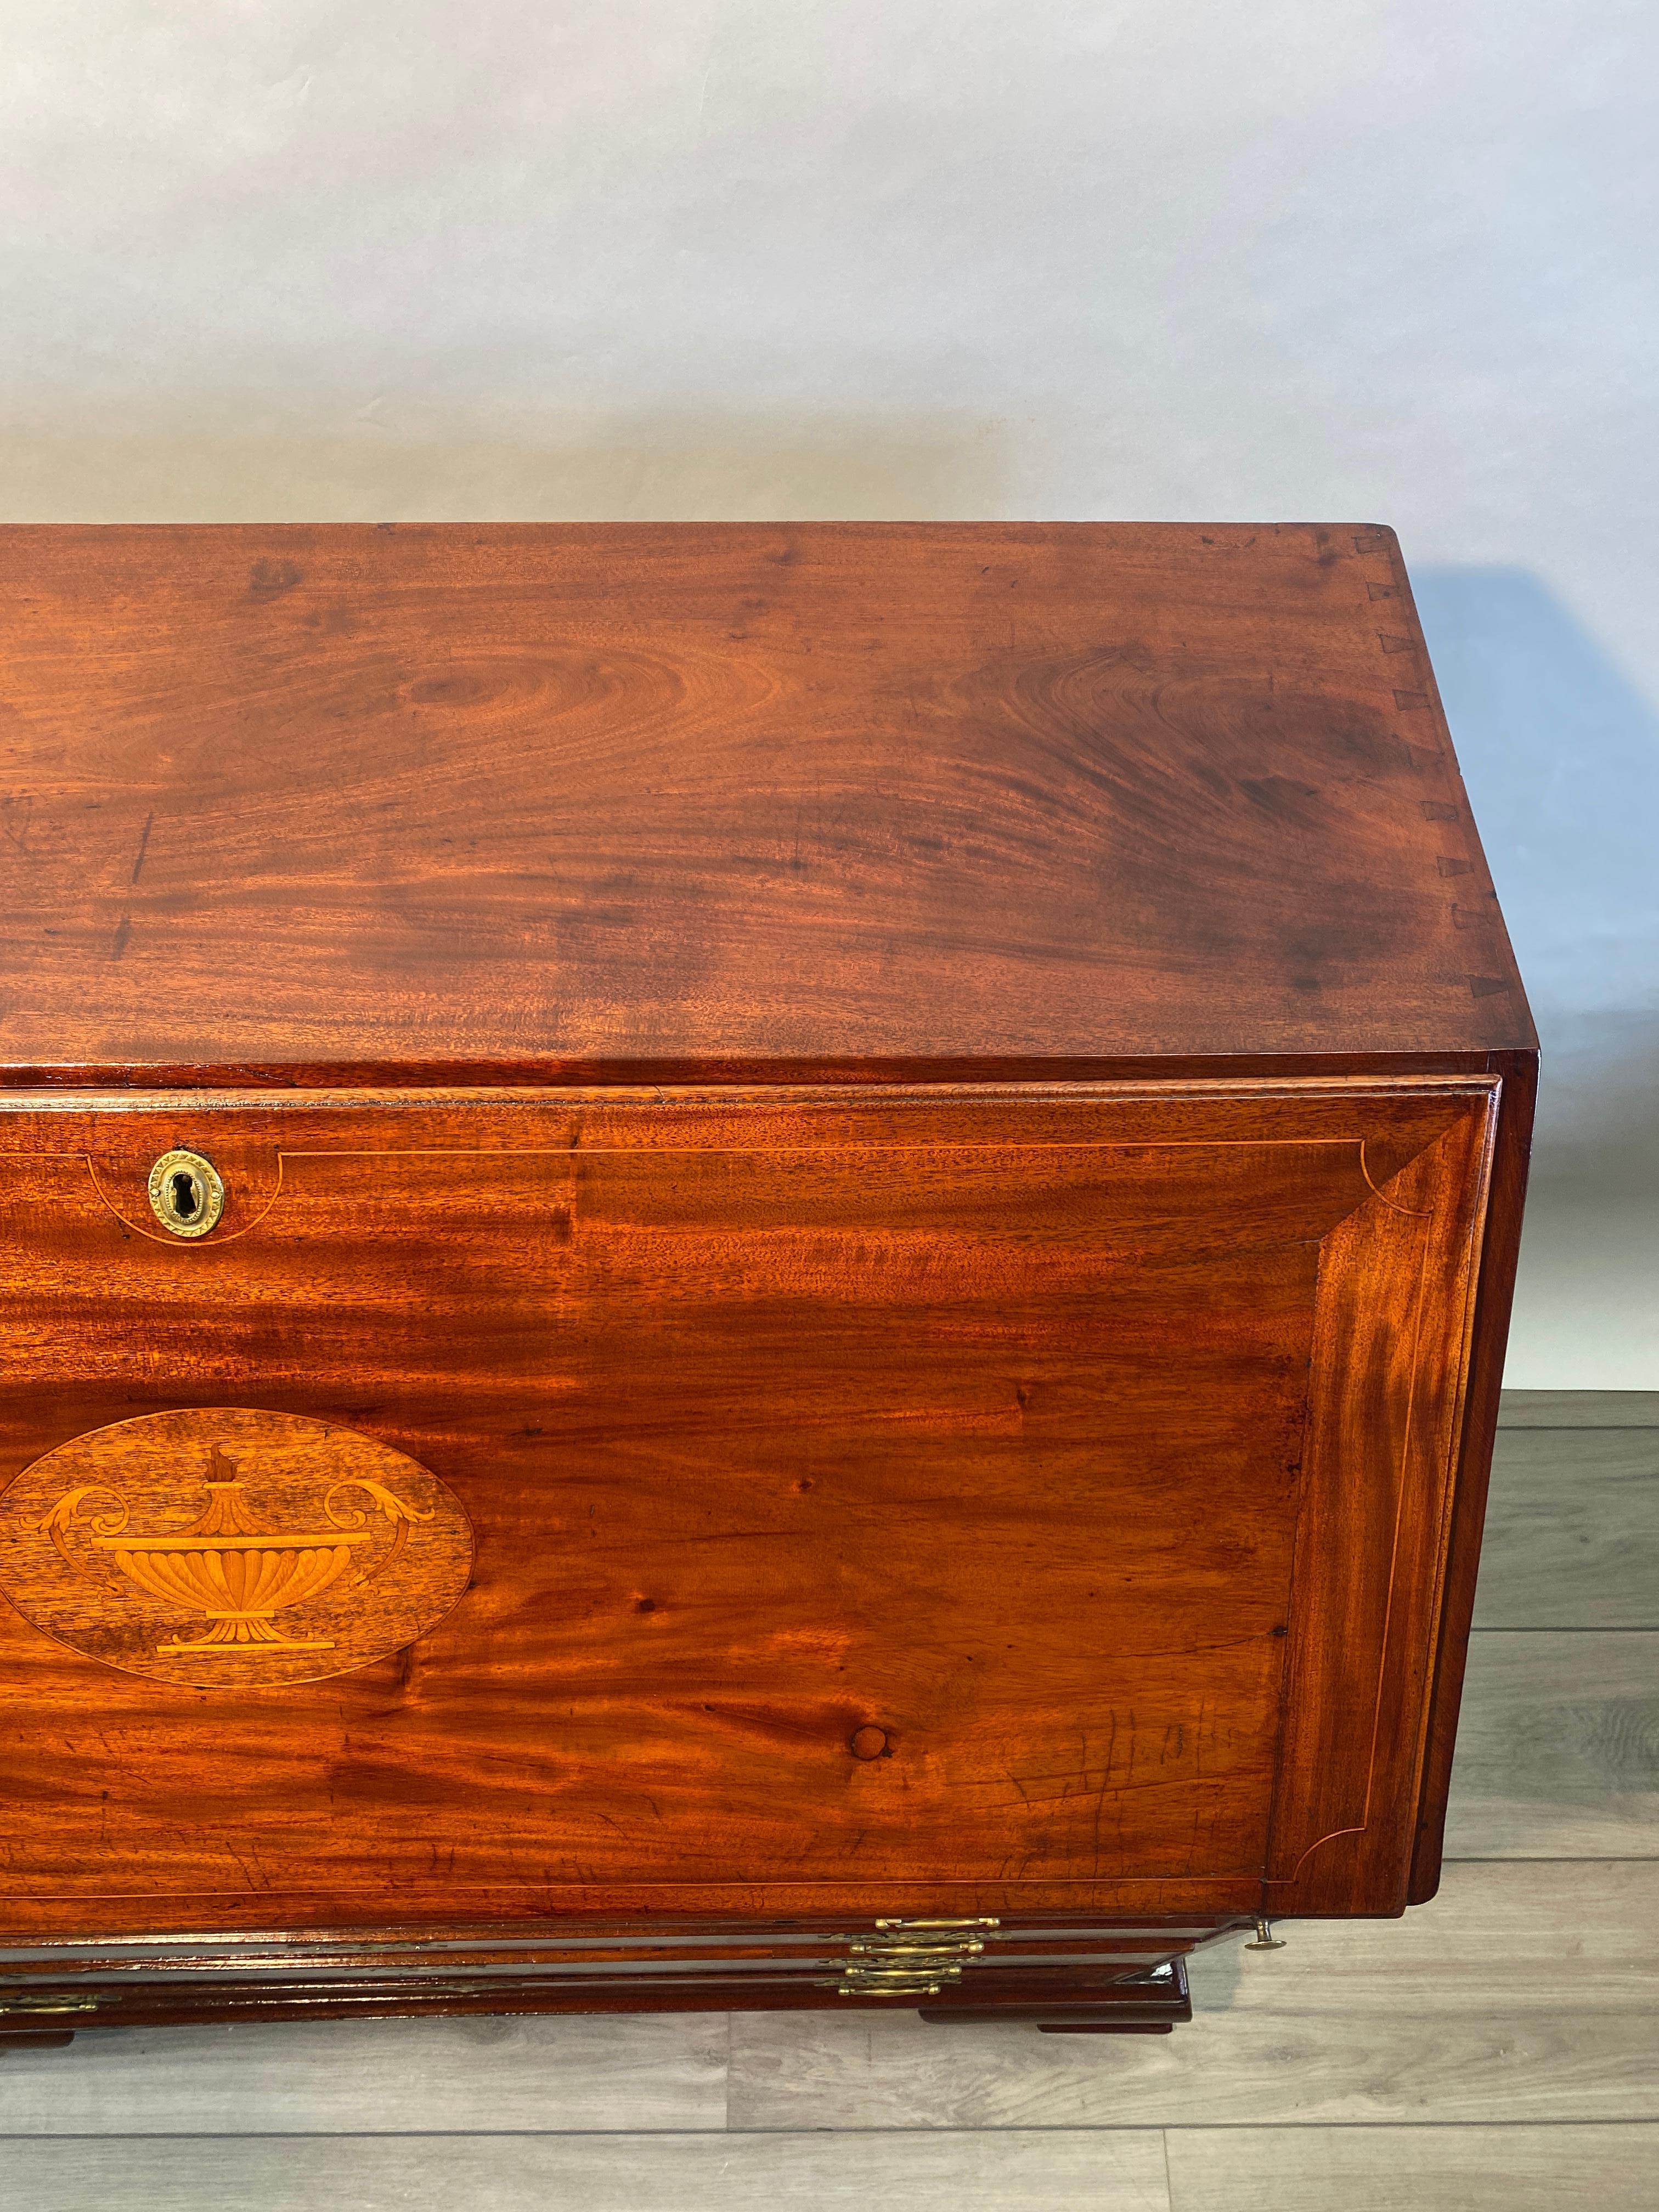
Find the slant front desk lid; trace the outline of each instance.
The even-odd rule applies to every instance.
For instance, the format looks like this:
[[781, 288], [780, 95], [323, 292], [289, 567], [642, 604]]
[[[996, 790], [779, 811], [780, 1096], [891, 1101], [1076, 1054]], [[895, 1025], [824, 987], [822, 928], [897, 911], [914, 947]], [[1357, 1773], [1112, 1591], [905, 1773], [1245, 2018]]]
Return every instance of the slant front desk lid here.
[[[0, 1931], [37, 1937], [596, 1916], [1131, 1916], [1398, 1910], [1419, 1817], [1449, 1486], [1463, 1416], [1465, 1364], [1504, 1077], [1490, 1074], [1121, 1084], [349, 1092], [12, 1094], [0, 1117]], [[168, 1236], [149, 1209], [147, 1174], [184, 1113], [226, 1185], [224, 1213], [198, 1241]]]
[[[198, 2017], [234, 1945], [252, 2006], [866, 2003], [1071, 2008], [1246, 1916], [1395, 1912], [1434, 1890], [1518, 1223], [1534, 1042], [1391, 536], [1368, 526], [775, 526], [0, 531], [0, 2017]], [[664, 1929], [721, 1954], [656, 1964], [629, 1949]], [[460, 1956], [498, 1960], [498, 1984], [462, 1989]]]
[[0, 854], [7, 923], [0, 949], [0, 1076], [14, 1080], [522, 1080], [1104, 1073], [1146, 1061], [1340, 1066], [1405, 1054], [1464, 1067], [1535, 1043], [1391, 532], [1365, 526], [828, 525], [15, 527], [0, 530]]

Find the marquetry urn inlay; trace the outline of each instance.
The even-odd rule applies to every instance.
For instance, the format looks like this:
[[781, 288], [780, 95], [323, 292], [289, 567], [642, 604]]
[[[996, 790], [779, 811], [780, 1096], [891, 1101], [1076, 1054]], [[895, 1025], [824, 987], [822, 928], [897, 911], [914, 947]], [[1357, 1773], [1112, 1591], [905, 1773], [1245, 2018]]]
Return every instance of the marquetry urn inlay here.
[[456, 1496], [418, 1462], [359, 1432], [302, 1417], [238, 1408], [185, 1409], [137, 1418], [73, 1438], [33, 1462], [0, 1498], [0, 1589], [34, 1626], [85, 1656], [131, 1672], [204, 1687], [275, 1687], [349, 1671], [404, 1647], [438, 1623], [465, 1589], [472, 1559], [471, 1531]]

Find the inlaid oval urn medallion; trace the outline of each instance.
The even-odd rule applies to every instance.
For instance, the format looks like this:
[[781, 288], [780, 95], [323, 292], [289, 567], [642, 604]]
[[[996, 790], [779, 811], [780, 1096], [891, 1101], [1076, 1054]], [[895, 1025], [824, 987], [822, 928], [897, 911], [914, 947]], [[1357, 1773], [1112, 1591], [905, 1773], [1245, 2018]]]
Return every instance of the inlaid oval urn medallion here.
[[33, 1462], [0, 1496], [0, 1590], [35, 1627], [85, 1656], [125, 1671], [205, 1688], [273, 1688], [341, 1674], [391, 1655], [430, 1631], [456, 1603], [468, 1583], [474, 1547], [469, 1522], [456, 1495], [417, 1462], [358, 1431], [301, 1416], [240, 1408], [192, 1408], [143, 1415], [74, 1437]]

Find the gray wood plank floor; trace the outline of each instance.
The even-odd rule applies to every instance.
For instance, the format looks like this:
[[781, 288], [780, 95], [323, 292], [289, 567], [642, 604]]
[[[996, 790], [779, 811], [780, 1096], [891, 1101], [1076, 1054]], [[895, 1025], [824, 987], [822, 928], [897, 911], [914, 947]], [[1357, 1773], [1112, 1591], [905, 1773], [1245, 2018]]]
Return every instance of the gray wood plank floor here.
[[1217, 2130], [1172, 2129], [1168, 2131], [1169, 2175], [1175, 2212], [1413, 2212], [1455, 2207], [1458, 2212], [1565, 2212], [1564, 2208], [1652, 2205], [1659, 2158], [1659, 2125], [1638, 2123], [1619, 2127], [1555, 2125], [1359, 2128], [1286, 2127]]
[[1591, 1392], [1563, 1390], [1503, 1391], [1500, 1420], [1504, 1427], [1636, 1427], [1659, 1428], [1659, 1391]]
[[1474, 1622], [1480, 1629], [1659, 1628], [1659, 1428], [1603, 1430], [1505, 1429], [1499, 1431], [1483, 1547]]
[[599, 2135], [428, 2136], [338, 2135], [325, 2138], [152, 2139], [135, 2150], [112, 2138], [7, 2145], [4, 2177], [21, 2212], [90, 2212], [115, 2206], [179, 2212], [409, 2212], [409, 2207], [488, 2208], [488, 2212], [545, 2212], [568, 2206], [587, 2212], [769, 2212], [789, 2204], [890, 2212], [949, 2205], [957, 2212], [1168, 2212], [1164, 2148], [1158, 2130], [1076, 2130], [1056, 2135], [891, 2133], [875, 2142], [866, 2136]]
[[944, 2034], [903, 2015], [805, 2014], [398, 2022], [116, 2033], [0, 2060], [0, 2200], [44, 2212], [289, 2212], [439, 2205], [461, 2212], [800, 2205], [1167, 2212], [1526, 2212], [1581, 2203], [1613, 2212], [1651, 2205], [1659, 2139], [1659, 1394], [1506, 1394], [1441, 1896], [1399, 1923], [1288, 1925], [1285, 1951], [1254, 1955], [1230, 1942], [1195, 1962], [1195, 2021], [1172, 2038], [1045, 2038], [1017, 2028]]

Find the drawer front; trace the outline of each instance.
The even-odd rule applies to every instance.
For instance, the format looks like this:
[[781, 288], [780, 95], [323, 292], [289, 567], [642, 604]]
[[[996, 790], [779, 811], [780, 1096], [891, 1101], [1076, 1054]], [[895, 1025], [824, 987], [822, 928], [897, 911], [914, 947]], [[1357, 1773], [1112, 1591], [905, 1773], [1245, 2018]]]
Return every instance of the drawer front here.
[[[939, 1090], [13, 1098], [1, 1121], [0, 1716], [9, 1745], [3, 1897], [9, 1925], [45, 1934], [550, 1913], [1117, 1914], [1393, 1908], [1402, 1900], [1497, 1086], [1482, 1079]], [[155, 1164], [174, 1154], [207, 1163], [223, 1195], [213, 1223], [170, 1221]]]
[[1012, 1923], [992, 1919], [878, 1921], [857, 1929], [546, 1929], [540, 1938], [501, 1931], [413, 1941], [345, 1936], [309, 1940], [289, 1936], [240, 1943], [191, 1939], [168, 1946], [140, 1942], [0, 1950], [0, 2036], [53, 2021], [72, 2027], [325, 2013], [628, 2008], [912, 2008], [1002, 2011], [1085, 2005], [1128, 2009], [1185, 2002], [1184, 1958], [1223, 1930], [1215, 1925]]

